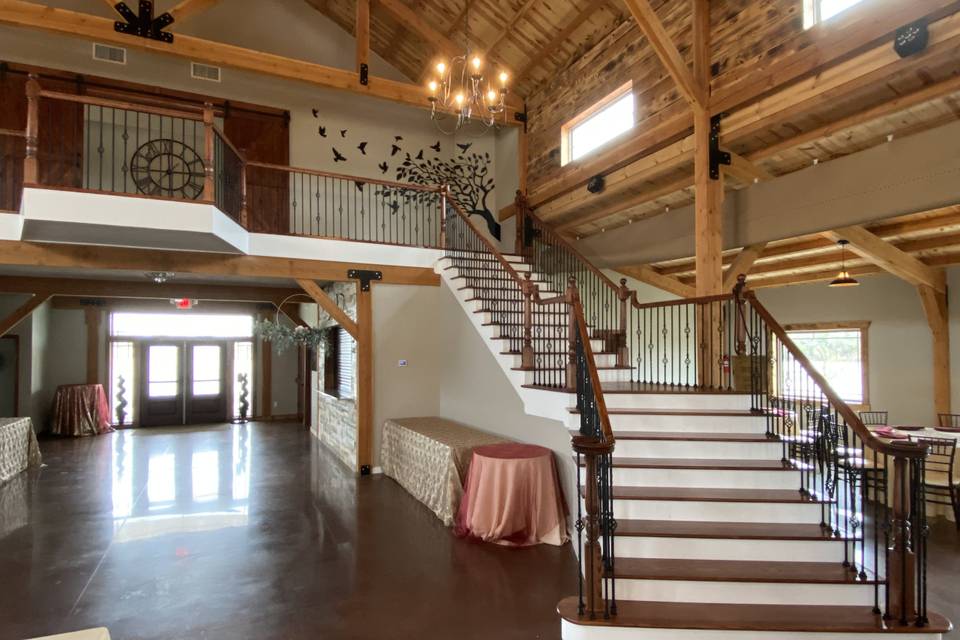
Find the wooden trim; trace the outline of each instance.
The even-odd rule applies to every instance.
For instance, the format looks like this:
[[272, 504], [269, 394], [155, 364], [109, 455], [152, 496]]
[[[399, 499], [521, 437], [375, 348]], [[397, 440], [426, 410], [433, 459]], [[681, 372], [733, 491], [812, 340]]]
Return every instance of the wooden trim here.
[[[869, 367], [869, 333], [870, 321], [827, 321], [823, 322], [801, 323], [793, 323], [782, 326], [786, 332], [827, 332], [845, 330], [857, 330], [860, 334], [860, 351], [862, 398], [859, 406], [870, 406]], [[855, 402], [852, 406], [857, 406]]]
[[[5, 0], [0, 6], [0, 23], [88, 39], [183, 58], [190, 60], [278, 77], [387, 100], [423, 109], [430, 109], [426, 88], [415, 84], [371, 76], [368, 85], [360, 84], [358, 75], [354, 72], [178, 33], [173, 44], [145, 38], [133, 37], [114, 31], [115, 20], [19, 0]], [[504, 119], [506, 124], [515, 125], [520, 124], [513, 116], [512, 104]]]
[[96, 384], [100, 382], [99, 362], [100, 360], [100, 330], [102, 313], [100, 307], [88, 306], [84, 309], [86, 332], [86, 384]]
[[373, 355], [374, 346], [373, 323], [372, 290], [362, 291], [358, 281], [357, 286], [357, 322], [359, 330], [355, 337], [357, 341], [357, 366], [358, 370], [357, 389], [357, 461], [358, 469], [373, 468], [373, 410], [374, 388]]
[[301, 287], [323, 310], [327, 312], [336, 323], [347, 331], [355, 340], [359, 340], [358, 321], [354, 322], [320, 286], [316, 282], [309, 280], [298, 279], [297, 282]]
[[197, 112], [186, 110], [156, 107], [148, 104], [130, 102], [92, 96], [67, 93], [40, 89], [39, 97], [93, 106], [129, 111], [135, 111], [168, 117], [197, 121], [202, 121], [204, 116], [203, 112]]
[[[629, 80], [602, 98], [561, 125], [561, 167], [573, 161], [571, 135], [574, 129], [629, 93], [633, 96], [635, 102], [637, 97], [633, 94], [633, 80]], [[631, 125], [631, 129], [636, 125], [636, 121]]]
[[137, 249], [118, 247], [35, 243], [0, 240], [0, 265], [15, 265], [56, 268], [97, 269], [110, 269], [140, 271], [162, 271], [243, 277], [261, 277], [287, 279], [305, 279], [335, 281], [350, 281], [346, 274], [349, 269], [377, 270], [383, 273], [383, 283], [439, 286], [439, 275], [429, 268], [411, 267], [228, 254]]
[[40, 306], [50, 298], [50, 294], [36, 294], [0, 321], [0, 336], [4, 336], [21, 322], [28, 317]]

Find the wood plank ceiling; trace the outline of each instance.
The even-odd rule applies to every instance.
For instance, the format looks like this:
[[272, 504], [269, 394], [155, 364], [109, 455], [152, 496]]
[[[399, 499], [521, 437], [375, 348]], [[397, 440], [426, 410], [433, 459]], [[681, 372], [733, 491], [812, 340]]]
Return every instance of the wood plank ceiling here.
[[[525, 97], [630, 17], [617, 0], [403, 0], [417, 15], [461, 48], [466, 46], [464, 15], [468, 9], [471, 49], [487, 54], [489, 48], [511, 75], [511, 92]], [[439, 51], [418, 34], [404, 26], [387, 11], [373, 2], [371, 6], [371, 49], [414, 81], [421, 79], [438, 58]], [[351, 34], [355, 31], [355, 0], [304, 0]]]

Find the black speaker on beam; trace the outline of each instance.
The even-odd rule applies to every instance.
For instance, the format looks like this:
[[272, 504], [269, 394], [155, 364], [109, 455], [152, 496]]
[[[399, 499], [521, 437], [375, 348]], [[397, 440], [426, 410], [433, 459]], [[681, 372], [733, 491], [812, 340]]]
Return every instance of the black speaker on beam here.
[[901, 58], [905, 58], [925, 50], [929, 41], [929, 33], [927, 23], [925, 19], [921, 19], [898, 29], [895, 34], [894, 49]]

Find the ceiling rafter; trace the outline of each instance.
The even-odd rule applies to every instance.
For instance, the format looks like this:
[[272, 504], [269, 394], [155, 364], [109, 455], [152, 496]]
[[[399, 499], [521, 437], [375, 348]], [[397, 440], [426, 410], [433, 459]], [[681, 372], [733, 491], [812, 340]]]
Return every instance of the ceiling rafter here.
[[181, 24], [192, 17], [201, 13], [211, 8], [219, 2], [219, 0], [182, 0], [172, 8], [169, 12], [175, 19], [174, 26]]

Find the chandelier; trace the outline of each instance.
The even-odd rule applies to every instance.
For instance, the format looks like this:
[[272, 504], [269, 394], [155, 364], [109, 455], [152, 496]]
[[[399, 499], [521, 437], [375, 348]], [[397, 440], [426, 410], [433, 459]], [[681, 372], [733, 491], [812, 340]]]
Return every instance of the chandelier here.
[[[464, 54], [455, 56], [450, 59], [437, 62], [428, 83], [428, 99], [431, 104], [431, 118], [443, 133], [450, 134], [474, 120], [479, 121], [488, 129], [496, 124], [497, 116], [505, 112], [508, 75], [506, 71], [500, 70], [494, 81], [484, 75], [486, 65], [480, 55], [470, 50], [469, 20], [469, 0], [464, 11], [464, 29], [466, 44]], [[455, 128], [446, 132], [441, 125], [447, 114], [456, 114]]]

